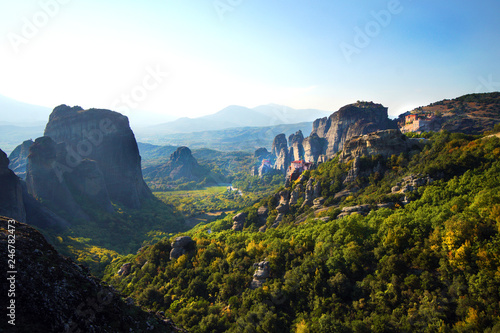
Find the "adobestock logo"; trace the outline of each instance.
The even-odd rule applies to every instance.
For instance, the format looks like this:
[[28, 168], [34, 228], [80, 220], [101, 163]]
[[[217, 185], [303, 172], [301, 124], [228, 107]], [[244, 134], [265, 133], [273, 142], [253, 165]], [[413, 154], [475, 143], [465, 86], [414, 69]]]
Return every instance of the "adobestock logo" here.
[[486, 78], [482, 76], [478, 77], [478, 80], [480, 84], [476, 87], [475, 92], [477, 93], [486, 92], [499, 91], [500, 89], [500, 81], [495, 82], [492, 74], [491, 74]]
[[50, 20], [57, 16], [60, 12], [61, 6], [69, 3], [72, 0], [43, 0], [38, 3], [40, 10], [36, 11], [30, 18], [24, 17], [21, 19], [23, 23], [19, 33], [9, 32], [7, 36], [12, 47], [16, 53], [18, 53], [21, 45], [25, 45], [39, 34], [41, 30], [49, 24]]
[[220, 20], [224, 21], [225, 16], [228, 12], [232, 12], [245, 1], [243, 0], [215, 0], [213, 3], [214, 8], [218, 15]]
[[372, 40], [378, 36], [382, 32], [383, 28], [387, 28], [391, 24], [393, 16], [399, 14], [404, 10], [399, 0], [390, 0], [387, 4], [387, 8], [379, 11], [371, 11], [370, 14], [373, 19], [366, 23], [362, 29], [358, 26], [354, 27], [355, 36], [352, 44], [344, 42], [340, 43], [339, 46], [348, 64], [352, 62], [352, 56], [356, 54], [360, 54], [361, 50], [369, 46]]
[[171, 74], [162, 70], [158, 64], [155, 68], [148, 66], [145, 69], [146, 73], [141, 82], [132, 87], [128, 93], [122, 93], [112, 104], [113, 110], [129, 111], [139, 106], [141, 102], [145, 101], [150, 93], [158, 88], [166, 79]]

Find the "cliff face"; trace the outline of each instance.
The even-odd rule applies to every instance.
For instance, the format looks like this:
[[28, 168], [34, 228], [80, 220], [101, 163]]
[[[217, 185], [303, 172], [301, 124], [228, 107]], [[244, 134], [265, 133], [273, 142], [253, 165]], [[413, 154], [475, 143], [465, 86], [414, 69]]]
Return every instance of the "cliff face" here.
[[17, 175], [22, 179], [26, 179], [26, 173], [27, 159], [29, 154], [29, 150], [34, 141], [30, 140], [27, 140], [13, 150], [9, 156], [10, 164], [10, 169]]
[[30, 150], [30, 154], [28, 157], [27, 178], [26, 176], [27, 189], [30, 194], [39, 201], [43, 201], [48, 207], [65, 212], [69, 216], [73, 216], [79, 219], [89, 220], [88, 216], [82, 209], [76, 201], [68, 186], [69, 171], [74, 171], [69, 169], [65, 169], [64, 162], [66, 156], [63, 145], [57, 145], [49, 136], [36, 139]]
[[[138, 332], [175, 332], [179, 330], [168, 320], [143, 311], [132, 305], [127, 305], [112, 288], [104, 286], [83, 267], [70, 260], [59, 255], [37, 230], [25, 224], [17, 222], [8, 222], [8, 218], [0, 217], [0, 248], [7, 249], [10, 228], [15, 233], [16, 265], [23, 270], [14, 275], [15, 281], [15, 297], [8, 298], [10, 283], [1, 283], [2, 298], [0, 302], [3, 310], [11, 305], [11, 300], [15, 301], [15, 327], [7, 322], [13, 318], [8, 316], [0, 322], [0, 331], [15, 332]], [[0, 268], [3, 272], [12, 271], [7, 265], [7, 260], [1, 260]]]
[[378, 130], [393, 129], [397, 129], [397, 125], [388, 118], [387, 108], [381, 105], [370, 102], [358, 102], [358, 103], [345, 106], [340, 109], [329, 117], [320, 119], [314, 122], [311, 134], [315, 134], [320, 138], [326, 139], [326, 146], [320, 147], [327, 158], [332, 158], [334, 154], [343, 149], [343, 146], [346, 141], [353, 137], [370, 133]]
[[[78, 183], [79, 190], [88, 190], [93, 187], [92, 191], [100, 193], [105, 190], [102, 188], [95, 188], [102, 178], [110, 199], [131, 208], [140, 208], [140, 200], [152, 197], [151, 192], [143, 180], [141, 168], [141, 161], [135, 137], [129, 125], [128, 118], [119, 113], [107, 110], [97, 109], [84, 110], [79, 107], [69, 107], [64, 104], [55, 108], [51, 115], [45, 129], [45, 136], [50, 137], [54, 142], [63, 146], [59, 151], [64, 160], [59, 160], [66, 175], [78, 174], [86, 184]], [[95, 164], [89, 162], [81, 163], [85, 160], [92, 160]]]
[[42, 228], [50, 228], [54, 227], [63, 228], [69, 226], [69, 223], [42, 205], [29, 194], [25, 182], [21, 180], [8, 168], [9, 162], [4, 152], [0, 150], [0, 216], [5, 216]]
[[288, 141], [290, 146], [289, 149], [289, 154], [291, 155], [291, 159], [294, 160], [298, 160], [304, 157], [304, 148], [303, 144], [304, 138], [302, 131], [299, 130], [299, 131], [294, 134], [290, 134]]
[[309, 137], [304, 138], [302, 132], [298, 132], [289, 136], [288, 144], [286, 138], [283, 134], [278, 135], [274, 140], [271, 153], [275, 161], [274, 168], [285, 172], [292, 161], [301, 159], [313, 163], [323, 162], [334, 157], [335, 154], [343, 149], [345, 142], [354, 137], [366, 134], [380, 130], [393, 129], [397, 129], [397, 124], [388, 118], [387, 108], [381, 105], [370, 102], [359, 102], [354, 104], [348, 105], [343, 107], [328, 117], [318, 119], [313, 122], [313, 128]]
[[9, 164], [9, 160], [4, 152], [0, 149], [0, 215], [10, 217], [18, 220], [24, 222], [26, 221], [26, 213], [23, 198], [22, 187], [18, 177], [8, 168]]
[[422, 143], [417, 139], [411, 139], [402, 134], [399, 130], [390, 129], [392, 130], [386, 130], [378, 131], [352, 138], [344, 144], [344, 148], [341, 154], [340, 158], [343, 163], [361, 156], [381, 155], [385, 157], [396, 155], [413, 150], [420, 150], [422, 147]]

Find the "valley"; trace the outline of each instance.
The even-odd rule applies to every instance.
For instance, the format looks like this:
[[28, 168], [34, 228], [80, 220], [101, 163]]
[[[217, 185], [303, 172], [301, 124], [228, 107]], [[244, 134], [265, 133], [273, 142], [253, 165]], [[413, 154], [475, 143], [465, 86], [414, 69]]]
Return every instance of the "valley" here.
[[[408, 129], [410, 113], [392, 121], [383, 105], [358, 101], [312, 123], [310, 132], [279, 133], [258, 149], [240, 151], [138, 143], [126, 117], [110, 110], [57, 106], [50, 116], [43, 137], [23, 142], [10, 156], [0, 155], [0, 181], [4, 189], [0, 203], [0, 214], [17, 220], [34, 237], [45, 237], [51, 245], [40, 244], [42, 260], [60, 266], [53, 253], [67, 256], [122, 295], [121, 311], [138, 311], [133, 315], [145, 319], [143, 310], [156, 315], [149, 319], [158, 328], [174, 320], [169, 329], [196, 332], [234, 332], [259, 330], [282, 331], [419, 331], [426, 327], [445, 331], [480, 330], [500, 327], [496, 315], [500, 310], [498, 294], [485, 292], [499, 287], [497, 245], [499, 241], [500, 169], [500, 121], [498, 93], [470, 95], [445, 103], [453, 116], [436, 123], [444, 128], [424, 128], [402, 134], [401, 129]], [[453, 112], [464, 100], [479, 110]], [[432, 117], [448, 117], [431, 108], [423, 108]], [[489, 110], [487, 121], [474, 115], [485, 114], [480, 107]], [[102, 306], [102, 317], [111, 316], [112, 310]], [[74, 327], [88, 327], [78, 317]], [[124, 303], [137, 306], [136, 310], [126, 309]], [[473, 124], [459, 117], [481, 121]]]

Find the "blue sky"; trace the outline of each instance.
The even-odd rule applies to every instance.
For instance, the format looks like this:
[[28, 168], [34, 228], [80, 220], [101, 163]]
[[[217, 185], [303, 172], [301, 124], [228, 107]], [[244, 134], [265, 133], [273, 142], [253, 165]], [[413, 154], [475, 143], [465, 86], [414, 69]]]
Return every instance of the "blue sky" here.
[[120, 1], [74, 0], [0, 1], [0, 50], [3, 60], [0, 64], [0, 94], [25, 102], [49, 107], [64, 104], [114, 109], [145, 123], [153, 123], [175, 117], [211, 114], [231, 104], [253, 107], [270, 103], [284, 104], [295, 108], [316, 108], [334, 112], [343, 105], [360, 100], [371, 100], [384, 104], [393, 116], [418, 106], [468, 93], [500, 90], [500, 19], [500, 4], [497, 0], [461, 1], [395, 0], [310, 0], [183, 0]]

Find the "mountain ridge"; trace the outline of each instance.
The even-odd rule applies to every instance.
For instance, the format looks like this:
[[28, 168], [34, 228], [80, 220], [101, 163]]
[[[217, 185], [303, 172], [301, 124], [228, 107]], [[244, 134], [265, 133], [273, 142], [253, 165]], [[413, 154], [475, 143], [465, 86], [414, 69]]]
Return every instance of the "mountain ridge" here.
[[230, 105], [213, 114], [194, 118], [183, 117], [173, 121], [137, 130], [138, 134], [144, 131], [155, 134], [188, 133], [213, 130], [220, 130], [239, 127], [263, 127], [284, 124], [288, 124], [312, 121], [322, 115], [328, 114], [328, 111], [324, 111], [313, 109], [295, 109], [288, 107], [275, 104], [270, 104], [252, 108], [236, 105]]

